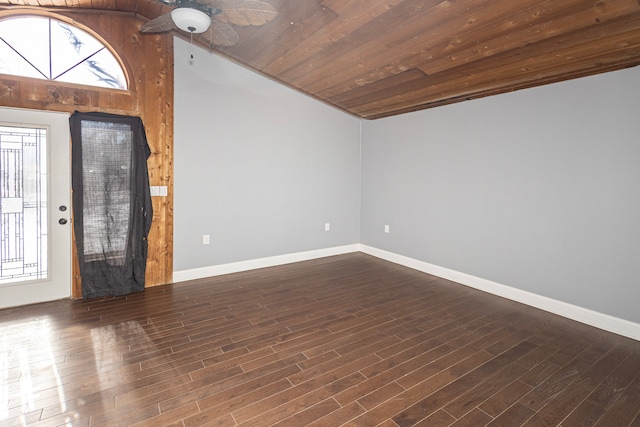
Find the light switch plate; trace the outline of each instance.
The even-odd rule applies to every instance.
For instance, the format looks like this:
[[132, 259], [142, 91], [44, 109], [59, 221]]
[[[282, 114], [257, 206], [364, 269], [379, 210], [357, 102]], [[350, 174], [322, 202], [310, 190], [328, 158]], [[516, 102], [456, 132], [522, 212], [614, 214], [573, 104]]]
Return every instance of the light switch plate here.
[[167, 186], [150, 186], [150, 195], [153, 197], [163, 197], [167, 196], [168, 193]]

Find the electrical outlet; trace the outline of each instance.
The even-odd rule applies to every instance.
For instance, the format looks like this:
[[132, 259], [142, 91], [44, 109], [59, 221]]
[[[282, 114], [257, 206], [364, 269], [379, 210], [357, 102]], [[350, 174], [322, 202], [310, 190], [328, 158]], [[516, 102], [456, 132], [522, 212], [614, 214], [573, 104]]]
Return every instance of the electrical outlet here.
[[206, 234], [204, 235], [203, 236], [202, 241], [203, 245], [207, 245], [210, 244], [210, 235]]
[[385, 224], [384, 227], [384, 232], [388, 234], [389, 232], [390, 234], [390, 226], [387, 224]]
[[325, 223], [324, 228], [325, 231], [330, 231], [331, 225], [330, 227], [330, 223]]

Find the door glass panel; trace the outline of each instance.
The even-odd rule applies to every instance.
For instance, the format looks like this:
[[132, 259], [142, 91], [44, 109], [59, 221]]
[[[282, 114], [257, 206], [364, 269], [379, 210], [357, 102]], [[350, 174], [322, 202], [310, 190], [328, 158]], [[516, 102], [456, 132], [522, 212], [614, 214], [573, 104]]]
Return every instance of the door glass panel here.
[[43, 279], [48, 278], [48, 255], [47, 168], [47, 128], [0, 126], [0, 195], [1, 199], [0, 212], [1, 221], [0, 230], [0, 284]]

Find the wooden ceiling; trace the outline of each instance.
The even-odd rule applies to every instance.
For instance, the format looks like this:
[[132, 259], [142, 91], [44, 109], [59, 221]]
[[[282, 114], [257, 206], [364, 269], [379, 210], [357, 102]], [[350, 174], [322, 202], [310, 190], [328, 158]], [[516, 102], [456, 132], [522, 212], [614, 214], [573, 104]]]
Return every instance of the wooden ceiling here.
[[[209, 47], [209, 33], [198, 36], [196, 42], [266, 76], [359, 117], [374, 119], [554, 82], [640, 65], [640, 0], [265, 0], [278, 10], [278, 16], [266, 25], [257, 27], [236, 27], [241, 40], [232, 47]], [[172, 10], [157, 0], [0, 0], [0, 7], [40, 6], [50, 8], [85, 8], [102, 10], [106, 13], [125, 12], [139, 15], [142, 24]]]

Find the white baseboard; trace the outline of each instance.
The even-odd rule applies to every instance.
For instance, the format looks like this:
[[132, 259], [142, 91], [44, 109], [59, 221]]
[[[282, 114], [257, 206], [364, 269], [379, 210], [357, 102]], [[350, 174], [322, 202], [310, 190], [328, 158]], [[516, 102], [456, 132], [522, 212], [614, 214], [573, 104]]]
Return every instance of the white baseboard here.
[[361, 245], [360, 250], [365, 253], [401, 265], [455, 282], [476, 289], [540, 309], [583, 323], [611, 332], [640, 341], [640, 324], [625, 320], [543, 296], [466, 274], [386, 251], [367, 246]]
[[173, 283], [216, 276], [233, 273], [274, 266], [297, 262], [360, 251], [360, 244], [349, 245], [308, 251], [243, 261], [211, 266], [187, 270], [177, 271], [173, 272]]
[[540, 309], [583, 323], [640, 341], [640, 324], [629, 321], [522, 290], [464, 273], [365, 245], [354, 244], [349, 245], [250, 260], [174, 272], [173, 277], [173, 282], [179, 282], [210, 277], [268, 267], [359, 251], [376, 257], [489, 293]]

